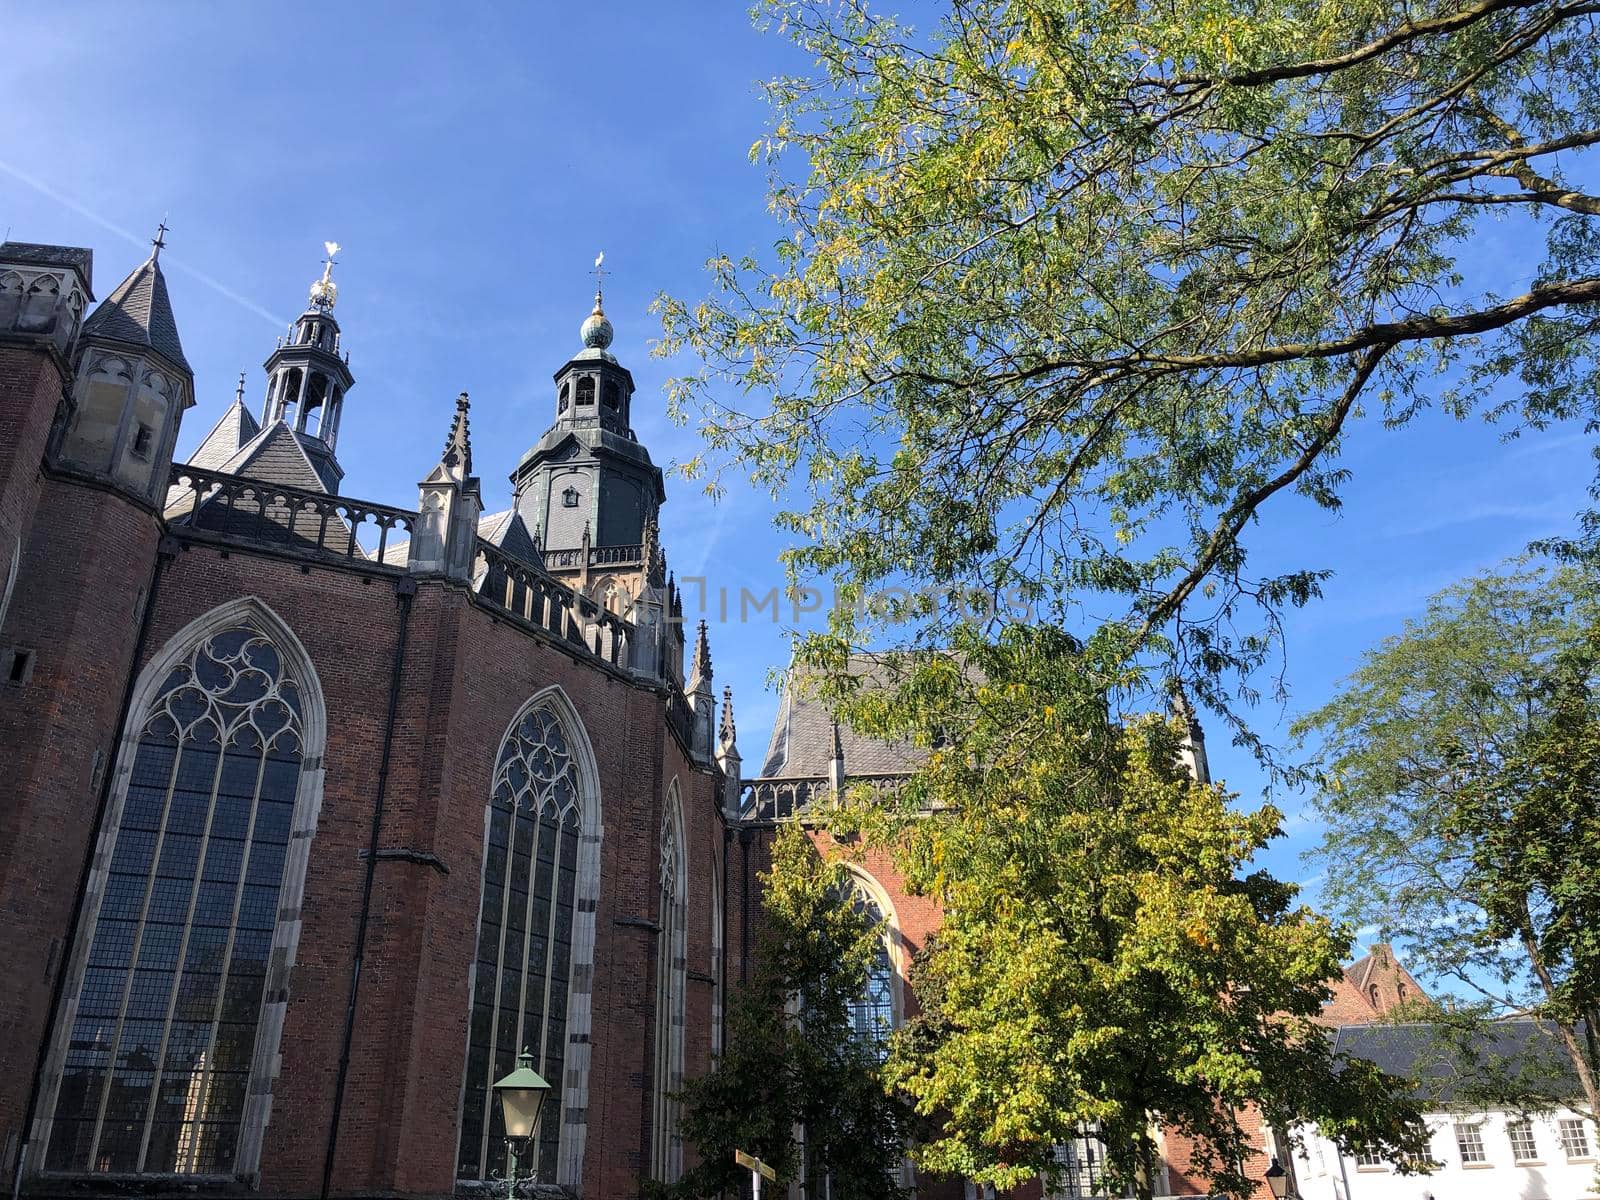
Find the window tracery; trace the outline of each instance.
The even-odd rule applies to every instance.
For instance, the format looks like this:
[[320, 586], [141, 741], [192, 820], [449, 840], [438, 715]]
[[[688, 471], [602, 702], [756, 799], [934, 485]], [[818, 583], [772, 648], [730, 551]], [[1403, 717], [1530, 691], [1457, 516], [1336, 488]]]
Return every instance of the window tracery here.
[[265, 996], [274, 973], [273, 950], [282, 907], [299, 899], [281, 897], [306, 745], [306, 713], [301, 681], [271, 637], [249, 624], [235, 624], [205, 635], [175, 664], [135, 720], [132, 756], [98, 908], [86, 929], [87, 951], [70, 1008], [64, 1060], [55, 1088], [45, 1167], [47, 1171], [207, 1175], [243, 1173], [252, 1165], [240, 1154], [254, 1077], [264, 1056], [257, 1045]]
[[563, 1120], [569, 986], [572, 975], [574, 918], [581, 819], [579, 770], [567, 732], [553, 707], [537, 704], [521, 714], [501, 745], [492, 788], [477, 945], [458, 1171], [461, 1178], [483, 1178], [505, 1169], [503, 1119], [492, 1093], [492, 1083], [514, 1069], [517, 1054], [525, 1048], [534, 1056], [535, 1070], [554, 1086], [541, 1117], [537, 1157], [524, 1156], [524, 1169], [537, 1163], [543, 1179], [555, 1179]]

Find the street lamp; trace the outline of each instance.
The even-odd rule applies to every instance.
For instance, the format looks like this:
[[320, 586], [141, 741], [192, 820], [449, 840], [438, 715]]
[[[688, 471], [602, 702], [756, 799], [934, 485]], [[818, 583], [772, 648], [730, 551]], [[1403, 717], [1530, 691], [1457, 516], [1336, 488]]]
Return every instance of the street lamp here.
[[1288, 1193], [1288, 1177], [1287, 1173], [1277, 1158], [1273, 1157], [1270, 1165], [1265, 1174], [1265, 1179], [1274, 1200], [1284, 1200]]
[[[516, 1193], [519, 1147], [525, 1148], [529, 1141], [536, 1138], [541, 1109], [551, 1086], [532, 1069], [533, 1057], [526, 1048], [517, 1058], [517, 1069], [493, 1084], [493, 1090], [500, 1102], [508, 1154], [508, 1196], [514, 1198]], [[536, 1183], [537, 1161], [535, 1157], [534, 1178]], [[537, 1155], [537, 1144], [533, 1151]]]

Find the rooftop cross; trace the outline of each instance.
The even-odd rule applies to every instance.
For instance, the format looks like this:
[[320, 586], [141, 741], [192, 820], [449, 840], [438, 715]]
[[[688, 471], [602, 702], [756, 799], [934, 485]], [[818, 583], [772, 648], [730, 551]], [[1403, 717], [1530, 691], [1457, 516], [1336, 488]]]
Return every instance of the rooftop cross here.
[[158, 226], [158, 231], [156, 237], [150, 240], [154, 250], [151, 255], [152, 261], [158, 260], [160, 251], [165, 247], [165, 233], [169, 231], [169, 227], [165, 224], [165, 215]]

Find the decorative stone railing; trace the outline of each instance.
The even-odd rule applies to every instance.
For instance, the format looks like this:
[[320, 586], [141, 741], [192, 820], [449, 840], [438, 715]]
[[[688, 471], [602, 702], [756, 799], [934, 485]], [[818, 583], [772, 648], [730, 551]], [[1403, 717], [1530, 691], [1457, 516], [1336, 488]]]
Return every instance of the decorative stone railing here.
[[473, 580], [478, 594], [486, 601], [528, 623], [585, 648], [600, 659], [619, 667], [629, 667], [629, 649], [633, 628], [631, 624], [533, 566], [511, 556], [480, 537]]
[[[643, 545], [622, 546], [595, 546], [589, 548], [587, 562], [590, 567], [638, 566], [643, 562]], [[565, 549], [543, 549], [542, 555], [547, 568], [554, 570], [579, 570], [584, 564], [584, 549], [580, 547]]]
[[[418, 515], [413, 511], [200, 469], [184, 464], [172, 464], [166, 515], [191, 529], [233, 541], [250, 542], [321, 556], [382, 565], [387, 547], [397, 531], [409, 540]], [[360, 541], [363, 534], [376, 534], [376, 548], [369, 556]]]
[[[741, 781], [741, 819], [764, 821], [788, 821], [800, 818], [813, 803], [832, 794], [831, 784], [826, 777], [763, 777]], [[910, 777], [904, 774], [846, 776], [845, 788], [864, 784], [882, 793], [897, 794]]]

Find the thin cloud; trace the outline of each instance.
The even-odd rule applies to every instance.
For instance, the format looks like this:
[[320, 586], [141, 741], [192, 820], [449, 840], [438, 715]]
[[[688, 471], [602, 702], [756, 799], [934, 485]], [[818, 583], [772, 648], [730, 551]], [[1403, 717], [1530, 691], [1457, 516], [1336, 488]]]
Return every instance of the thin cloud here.
[[[0, 159], [0, 170], [78, 215], [120, 237], [140, 249], [149, 244], [148, 240], [113, 222], [71, 198], [53, 189], [42, 181]], [[186, 264], [181, 257], [168, 253], [163, 261], [229, 300], [280, 329], [290, 321], [231, 289], [215, 278]]]

